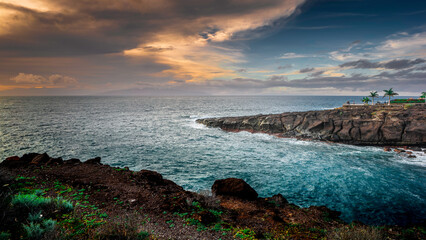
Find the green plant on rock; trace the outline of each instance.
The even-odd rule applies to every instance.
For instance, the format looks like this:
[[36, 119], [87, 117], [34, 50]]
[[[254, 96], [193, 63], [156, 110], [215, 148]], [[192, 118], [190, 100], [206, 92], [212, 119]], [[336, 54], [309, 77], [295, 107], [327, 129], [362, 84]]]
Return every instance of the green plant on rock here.
[[255, 237], [256, 233], [252, 230], [248, 228], [244, 229], [240, 228], [236, 228], [234, 231], [234, 237], [238, 239], [248, 239], [252, 240], [256, 239]]

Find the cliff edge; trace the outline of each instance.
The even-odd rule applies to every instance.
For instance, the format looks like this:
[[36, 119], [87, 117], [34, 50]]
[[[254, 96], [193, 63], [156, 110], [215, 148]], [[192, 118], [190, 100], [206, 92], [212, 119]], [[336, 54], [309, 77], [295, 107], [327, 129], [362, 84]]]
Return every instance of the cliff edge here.
[[420, 104], [412, 106], [395, 105], [387, 106], [373, 106], [369, 105], [361, 106], [347, 106], [330, 110], [299, 112], [290, 112], [279, 114], [233, 117], [228, 117], [199, 119], [196, 121], [210, 127], [218, 127], [226, 131], [238, 131], [261, 132], [276, 135], [280, 137], [292, 137], [306, 139], [328, 141], [358, 145], [377, 145], [381, 146], [385, 145], [402, 146], [426, 146], [426, 104]]

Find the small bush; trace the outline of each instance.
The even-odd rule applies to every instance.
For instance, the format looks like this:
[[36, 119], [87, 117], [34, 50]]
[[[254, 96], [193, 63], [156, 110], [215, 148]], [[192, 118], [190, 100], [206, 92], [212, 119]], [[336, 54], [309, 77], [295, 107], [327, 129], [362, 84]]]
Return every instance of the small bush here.
[[137, 236], [137, 240], [143, 240], [148, 239], [148, 238], [150, 234], [148, 232], [142, 231], [140, 232], [139, 232]]
[[371, 239], [378, 240], [385, 239], [384, 234], [378, 229], [374, 227], [366, 226], [350, 226], [348, 227], [340, 228], [335, 230], [335, 231], [330, 232], [329, 236], [328, 237], [329, 239], [338, 240], [373, 240]]
[[29, 209], [33, 211], [40, 210], [44, 208], [46, 208], [52, 205], [52, 199], [39, 196], [35, 194], [18, 194], [13, 197], [11, 204], [15, 206], [13, 207], [20, 209]]
[[37, 212], [29, 213], [28, 217], [28, 221], [31, 222], [41, 222], [42, 220], [42, 215], [41, 211], [35, 211]]
[[7, 232], [0, 232], [0, 240], [9, 240], [11, 236], [11, 234]]
[[27, 238], [30, 239], [41, 239], [44, 233], [44, 230], [39, 223], [34, 223], [32, 222], [28, 225], [23, 225], [24, 229], [26, 233]]

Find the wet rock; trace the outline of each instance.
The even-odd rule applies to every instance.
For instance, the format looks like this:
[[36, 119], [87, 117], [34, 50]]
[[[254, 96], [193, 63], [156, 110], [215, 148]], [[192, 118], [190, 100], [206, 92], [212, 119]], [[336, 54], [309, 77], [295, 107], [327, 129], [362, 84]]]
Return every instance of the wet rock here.
[[217, 196], [231, 196], [249, 200], [255, 200], [258, 196], [257, 192], [248, 184], [243, 180], [242, 179], [232, 178], [228, 178], [226, 179], [216, 180], [213, 185], [212, 188], [212, 193]]
[[42, 153], [44, 154], [40, 154], [36, 156], [31, 160], [30, 164], [37, 165], [39, 165], [44, 164], [48, 162], [50, 158], [47, 153]]
[[416, 156], [414, 155], [410, 155], [406, 157], [410, 158], [416, 158]]
[[405, 152], [405, 150], [398, 149], [394, 149], [394, 152], [401, 153], [401, 152]]
[[409, 151], [406, 151], [406, 154], [410, 155], [414, 152]]
[[383, 151], [384, 150], [386, 152], [390, 152], [391, 150], [391, 148], [389, 147], [384, 147]]
[[409, 150], [414, 151], [422, 151], [422, 148], [420, 147], [410, 147]]
[[96, 158], [89, 159], [84, 162], [85, 163], [89, 164], [93, 164], [100, 165], [101, 163], [101, 157], [94, 157]]

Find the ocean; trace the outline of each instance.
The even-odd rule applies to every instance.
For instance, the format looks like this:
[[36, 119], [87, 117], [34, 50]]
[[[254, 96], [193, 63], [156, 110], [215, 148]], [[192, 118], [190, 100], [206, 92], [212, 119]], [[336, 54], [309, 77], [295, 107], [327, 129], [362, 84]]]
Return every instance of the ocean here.
[[100, 156], [105, 164], [122, 167], [127, 166], [132, 170], [147, 169], [157, 171], [188, 190], [198, 192], [208, 190], [216, 179], [235, 177], [245, 179], [263, 198], [280, 193], [291, 202], [303, 207], [314, 205], [323, 205], [342, 212], [342, 219], [349, 222], [355, 220], [370, 224], [409, 224], [426, 220], [426, 154], [418, 153], [416, 158], [410, 159], [393, 152], [385, 152], [379, 147], [366, 147], [279, 138], [265, 134], [252, 134], [247, 132], [231, 133], [197, 124], [195, 120], [199, 118], [264, 114], [294, 111], [320, 110], [338, 107], [348, 100], [360, 102], [361, 97], [312, 96], [210, 97], [0, 97], [0, 158], [32, 152], [47, 153], [54, 157], [87, 159]]

